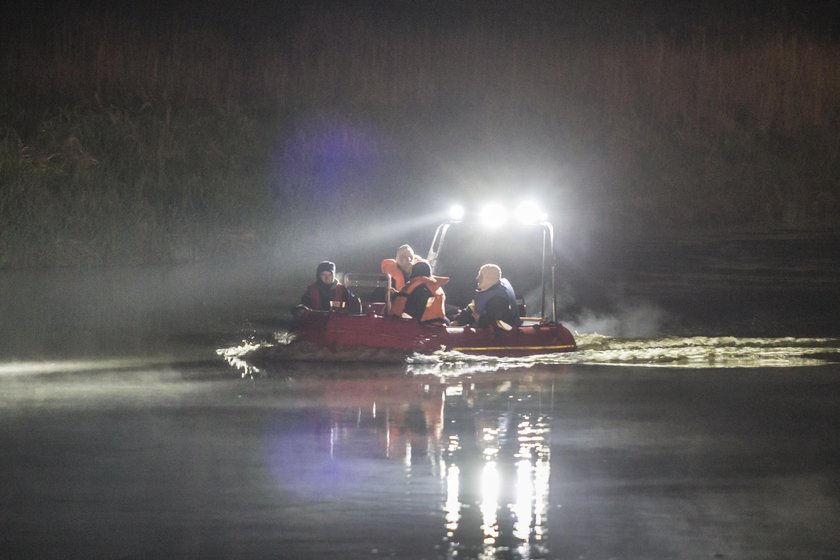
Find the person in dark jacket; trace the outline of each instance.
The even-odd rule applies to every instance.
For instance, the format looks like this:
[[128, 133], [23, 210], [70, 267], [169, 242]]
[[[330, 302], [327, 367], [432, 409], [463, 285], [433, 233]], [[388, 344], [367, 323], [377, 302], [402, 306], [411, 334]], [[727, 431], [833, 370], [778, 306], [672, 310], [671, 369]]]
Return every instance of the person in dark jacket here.
[[512, 286], [508, 280], [502, 277], [501, 268], [494, 264], [485, 264], [480, 269], [476, 278], [477, 288], [474, 294], [473, 301], [465, 308], [461, 310], [455, 318], [453, 325], [474, 325], [480, 329], [489, 325], [508, 330], [521, 324], [515, 293]]
[[336, 310], [344, 310], [358, 314], [361, 310], [360, 300], [347, 288], [335, 279], [336, 264], [329, 261], [323, 261], [316, 267], [316, 281], [309, 285], [301, 297], [301, 305], [310, 309], [323, 311]]
[[430, 265], [423, 260], [414, 264], [411, 270], [409, 281], [400, 292], [393, 296], [392, 301], [391, 314], [401, 317], [405, 314], [423, 323], [439, 323], [448, 324], [449, 320], [445, 317], [445, 294], [442, 288], [448, 283], [449, 278], [432, 275]]

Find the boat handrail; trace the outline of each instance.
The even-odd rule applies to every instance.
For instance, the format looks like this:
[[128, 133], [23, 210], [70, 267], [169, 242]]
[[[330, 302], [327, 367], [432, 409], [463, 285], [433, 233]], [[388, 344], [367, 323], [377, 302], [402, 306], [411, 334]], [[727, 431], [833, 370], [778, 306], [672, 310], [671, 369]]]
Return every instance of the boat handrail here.
[[384, 302], [386, 312], [390, 309], [391, 291], [391, 276], [387, 274], [359, 273], [348, 272], [344, 274], [343, 280], [343, 284], [362, 300], [363, 305], [376, 302]]

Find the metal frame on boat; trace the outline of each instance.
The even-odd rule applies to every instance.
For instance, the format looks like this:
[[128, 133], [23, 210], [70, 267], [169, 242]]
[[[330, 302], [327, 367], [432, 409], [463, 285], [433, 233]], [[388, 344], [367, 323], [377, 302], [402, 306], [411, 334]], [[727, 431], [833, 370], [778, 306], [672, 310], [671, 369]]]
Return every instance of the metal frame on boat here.
[[[525, 321], [533, 321], [544, 322], [549, 320], [546, 310], [547, 283], [550, 285], [549, 299], [550, 303], [550, 322], [556, 322], [557, 313], [556, 298], [556, 255], [554, 249], [554, 233], [553, 226], [547, 221], [534, 222], [534, 226], [542, 229], [541, 266], [542, 281], [541, 286], [541, 308], [539, 317], [521, 317]], [[455, 224], [462, 224], [466, 222], [458, 220], [451, 220], [439, 225], [436, 230], [428, 255], [428, 261], [433, 271], [436, 269], [447, 232]]]

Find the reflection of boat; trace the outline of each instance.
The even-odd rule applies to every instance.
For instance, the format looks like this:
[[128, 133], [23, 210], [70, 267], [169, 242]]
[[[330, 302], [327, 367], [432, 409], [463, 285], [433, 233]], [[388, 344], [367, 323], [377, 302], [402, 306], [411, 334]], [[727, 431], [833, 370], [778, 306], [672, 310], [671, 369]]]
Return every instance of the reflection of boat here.
[[[509, 357], [575, 351], [577, 346], [571, 332], [556, 320], [555, 273], [556, 267], [552, 225], [544, 221], [534, 221], [525, 226], [540, 236], [542, 245], [540, 278], [541, 290], [538, 316], [522, 316], [522, 326], [512, 328], [508, 325], [495, 326], [479, 329], [471, 327], [452, 327], [436, 324], [421, 324], [414, 320], [390, 316], [386, 311], [390, 302], [364, 302], [364, 313], [322, 312], [306, 310], [297, 317], [294, 329], [296, 336], [295, 344], [307, 344], [332, 350], [361, 347], [399, 351], [407, 353], [430, 353], [442, 350], [473, 354]], [[347, 274], [344, 282], [358, 295], [388, 292], [384, 288], [390, 285], [390, 276], [384, 275]], [[433, 270], [443, 250], [447, 233], [454, 229], [476, 230], [474, 223], [458, 218], [440, 225], [435, 234], [428, 257]], [[524, 315], [524, 300], [519, 314]]]
[[[560, 373], [555, 367], [521, 370], [444, 379], [431, 375], [381, 377], [376, 368], [361, 376], [346, 379], [344, 366], [323, 367], [324, 378], [314, 379], [305, 375], [282, 383], [284, 399], [291, 397], [302, 413], [296, 413], [297, 422], [291, 422], [283, 411], [266, 430], [267, 469], [281, 489], [308, 502], [369, 504], [381, 509], [383, 501], [416, 512], [421, 500], [430, 500], [435, 506], [423, 510], [423, 524], [437, 525], [433, 557], [511, 557], [508, 551], [517, 550], [516, 558], [546, 558], [551, 516], [557, 514], [551, 504], [552, 461], [551, 436], [555, 389]], [[417, 557], [416, 552], [394, 548], [384, 554], [393, 557]], [[398, 488], [395, 496], [388, 494], [391, 487]]]

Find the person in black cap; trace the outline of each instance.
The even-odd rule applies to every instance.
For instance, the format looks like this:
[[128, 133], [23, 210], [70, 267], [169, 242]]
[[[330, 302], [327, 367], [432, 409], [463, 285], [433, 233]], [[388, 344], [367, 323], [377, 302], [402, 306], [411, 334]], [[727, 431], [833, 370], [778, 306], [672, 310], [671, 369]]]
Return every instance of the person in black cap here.
[[335, 279], [336, 264], [329, 261], [323, 261], [316, 267], [316, 281], [309, 285], [301, 297], [301, 304], [310, 309], [324, 311], [335, 310], [339, 311], [344, 310], [353, 313], [361, 312], [360, 300], [348, 289]]

